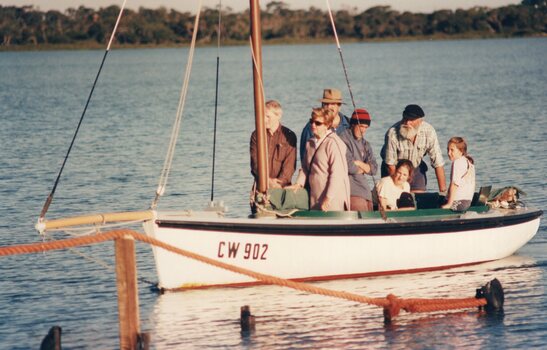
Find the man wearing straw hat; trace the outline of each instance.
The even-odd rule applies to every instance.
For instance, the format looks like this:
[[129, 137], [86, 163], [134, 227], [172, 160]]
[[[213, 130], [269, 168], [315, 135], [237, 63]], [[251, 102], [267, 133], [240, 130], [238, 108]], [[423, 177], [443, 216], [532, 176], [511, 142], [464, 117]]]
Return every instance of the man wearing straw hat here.
[[[343, 103], [341, 91], [336, 89], [328, 88], [330, 89], [324, 89], [323, 98], [319, 100], [322, 104], [322, 107], [330, 110], [334, 112], [335, 118], [333, 122], [332, 129], [339, 135], [345, 130], [350, 128], [349, 118], [340, 112], [340, 108]], [[312, 134], [310, 121], [305, 126], [302, 132], [300, 142], [300, 160], [305, 159], [306, 145], [307, 141], [314, 135]]]

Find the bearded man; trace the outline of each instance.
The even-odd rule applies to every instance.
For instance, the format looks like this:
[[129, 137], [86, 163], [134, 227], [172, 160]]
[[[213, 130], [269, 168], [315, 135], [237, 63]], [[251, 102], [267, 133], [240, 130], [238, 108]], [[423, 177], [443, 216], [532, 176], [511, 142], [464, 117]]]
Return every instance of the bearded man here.
[[385, 135], [385, 141], [380, 154], [383, 160], [381, 169], [382, 177], [388, 176], [394, 173], [397, 162], [402, 159], [407, 159], [411, 161], [414, 167], [412, 178], [409, 182], [411, 187], [411, 192], [422, 192], [426, 191], [427, 185], [427, 166], [423, 160], [426, 154], [430, 156], [431, 166], [435, 169], [439, 190], [441, 192], [446, 192], [446, 182], [444, 170], [444, 160], [435, 129], [428, 123], [423, 120], [425, 114], [422, 108], [414, 104], [410, 104], [404, 109], [401, 120], [388, 129]]

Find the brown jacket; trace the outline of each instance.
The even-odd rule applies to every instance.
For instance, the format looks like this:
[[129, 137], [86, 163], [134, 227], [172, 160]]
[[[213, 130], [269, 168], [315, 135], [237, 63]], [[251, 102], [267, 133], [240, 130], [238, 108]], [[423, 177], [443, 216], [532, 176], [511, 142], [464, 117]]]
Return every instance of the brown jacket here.
[[[266, 131], [267, 136], [269, 177], [273, 179], [279, 179], [283, 187], [291, 184], [292, 177], [296, 167], [296, 145], [297, 139], [295, 134], [289, 129], [280, 125], [273, 135]], [[256, 182], [258, 175], [257, 145], [256, 130], [251, 135], [250, 145], [251, 165], [251, 172]]]

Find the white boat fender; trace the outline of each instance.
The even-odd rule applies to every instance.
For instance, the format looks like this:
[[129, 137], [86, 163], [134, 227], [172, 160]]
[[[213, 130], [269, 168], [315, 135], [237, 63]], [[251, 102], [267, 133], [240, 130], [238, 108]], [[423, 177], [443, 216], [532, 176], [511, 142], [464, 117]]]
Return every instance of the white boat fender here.
[[41, 221], [38, 221], [35, 225], [35, 229], [40, 233], [38, 234], [43, 235], [45, 231], [46, 227], [46, 226], [45, 222]]

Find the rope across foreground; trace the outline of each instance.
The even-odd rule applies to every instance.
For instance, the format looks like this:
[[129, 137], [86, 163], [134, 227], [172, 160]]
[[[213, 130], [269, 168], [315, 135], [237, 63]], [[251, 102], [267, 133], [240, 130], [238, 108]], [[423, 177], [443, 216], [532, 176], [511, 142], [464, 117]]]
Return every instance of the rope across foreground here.
[[403, 299], [391, 294], [383, 298], [372, 298], [348, 292], [332, 290], [304, 283], [289, 280], [253, 271], [215, 260], [165, 243], [149, 236], [127, 229], [120, 229], [98, 234], [56, 241], [21, 245], [0, 247], [0, 256], [19, 255], [71, 248], [104, 242], [131, 236], [136, 240], [153, 245], [171, 252], [217, 267], [248, 276], [265, 283], [278, 285], [310, 293], [339, 298], [355, 302], [383, 307], [385, 319], [391, 319], [399, 314], [401, 310], [413, 313], [422, 312], [430, 312], [481, 307], [487, 304], [487, 299], [473, 297], [457, 299], [427, 299], [415, 298]]

